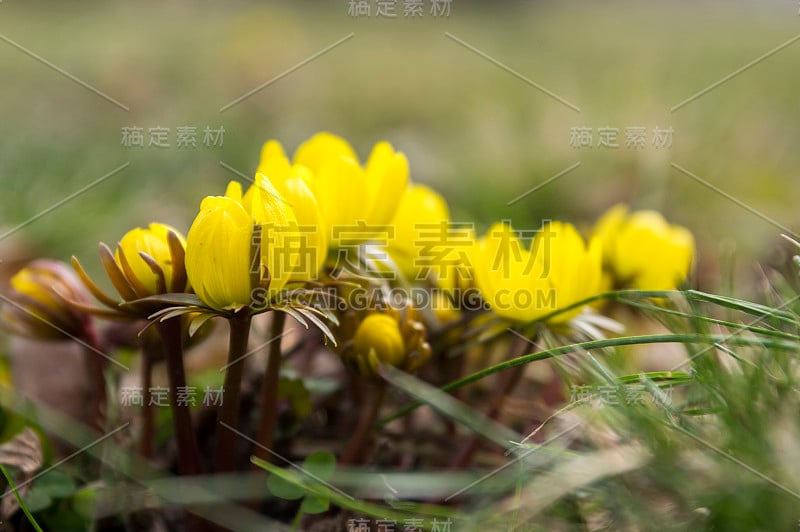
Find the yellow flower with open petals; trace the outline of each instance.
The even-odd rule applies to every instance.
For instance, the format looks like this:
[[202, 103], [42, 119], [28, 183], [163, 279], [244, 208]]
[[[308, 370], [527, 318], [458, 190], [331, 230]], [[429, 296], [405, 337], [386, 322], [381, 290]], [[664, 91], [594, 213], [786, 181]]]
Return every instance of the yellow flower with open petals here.
[[[403, 153], [395, 151], [388, 142], [380, 142], [375, 145], [365, 165], [361, 165], [354, 151], [345, 140], [332, 134], [323, 132], [316, 135], [302, 144], [295, 153], [294, 163], [308, 168], [311, 174], [312, 188], [317, 197], [322, 218], [326, 227], [334, 230], [338, 228], [352, 233], [353, 229], [362, 226], [363, 242], [374, 236], [377, 226], [384, 226], [392, 220], [408, 181], [409, 172], [407, 159]], [[339, 247], [338, 239], [331, 238], [330, 247]], [[262, 158], [274, 152], [266, 148], [262, 152]]]
[[394, 238], [389, 240], [388, 252], [402, 273], [410, 280], [425, 280], [433, 282], [442, 289], [454, 288], [455, 284], [456, 271], [462, 255], [466, 258], [466, 249], [471, 245], [472, 235], [470, 230], [451, 224], [449, 208], [444, 198], [434, 190], [424, 185], [412, 184], [405, 190], [391, 225], [394, 230]]
[[605, 263], [615, 281], [617, 286], [632, 287], [643, 290], [673, 290], [687, 279], [693, 261], [695, 245], [692, 233], [684, 227], [669, 224], [659, 212], [649, 210], [637, 211], [629, 214], [625, 205], [615, 205], [595, 225], [594, 233], [604, 242]]
[[[320, 211], [320, 206], [313, 188], [314, 184], [310, 170], [304, 166], [290, 163], [278, 141], [271, 140], [264, 145], [256, 179], [257, 183], [266, 178], [271, 182], [284, 200], [291, 205], [297, 220], [299, 239], [298, 246], [298, 263], [292, 279], [296, 280], [316, 280], [327, 256], [328, 249], [329, 231]], [[245, 196], [251, 193], [257, 185], [253, 185]]]
[[[476, 284], [485, 300], [497, 315], [516, 321], [527, 322], [539, 319], [557, 310], [562, 309], [598, 293], [602, 278], [602, 252], [600, 239], [594, 238], [587, 243], [570, 223], [550, 222], [537, 232], [529, 250], [525, 247], [509, 225], [501, 222], [492, 226], [485, 237], [476, 242], [470, 256]], [[581, 307], [554, 316], [550, 321], [556, 323], [568, 321], [580, 313]]]

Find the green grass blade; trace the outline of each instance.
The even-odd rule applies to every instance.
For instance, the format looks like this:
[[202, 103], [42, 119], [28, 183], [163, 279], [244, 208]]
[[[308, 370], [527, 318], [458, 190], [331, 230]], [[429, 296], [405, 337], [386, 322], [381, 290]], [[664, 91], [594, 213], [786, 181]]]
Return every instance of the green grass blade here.
[[3, 474], [12, 490], [20, 506], [27, 518], [29, 522], [37, 532], [43, 532], [43, 531], [29, 510], [26, 504], [21, 497], [11, 477], [4, 466], [0, 463], [0, 470]]
[[[449, 392], [482, 379], [488, 376], [514, 367], [552, 358], [576, 351], [584, 351], [614, 347], [660, 343], [705, 344], [710, 345], [728, 343], [734, 345], [754, 346], [779, 350], [795, 351], [799, 348], [797, 342], [784, 342], [768, 338], [760, 339], [755, 339], [734, 335], [678, 334], [658, 334], [612, 338], [595, 340], [566, 345], [525, 355], [494, 365], [452, 382], [440, 388], [443, 392]], [[388, 417], [379, 421], [380, 426], [403, 416], [425, 403], [419, 402], [414, 402]]]

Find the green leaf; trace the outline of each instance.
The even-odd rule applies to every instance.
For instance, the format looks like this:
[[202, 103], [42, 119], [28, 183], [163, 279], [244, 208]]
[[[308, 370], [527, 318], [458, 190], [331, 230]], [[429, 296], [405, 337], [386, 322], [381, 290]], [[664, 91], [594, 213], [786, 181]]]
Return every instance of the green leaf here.
[[71, 496], [75, 491], [77, 486], [73, 478], [66, 474], [56, 469], [54, 469], [37, 478], [32, 485], [32, 489], [42, 492], [52, 498], [65, 498]]
[[148, 319], [155, 320], [162, 322], [175, 318], [190, 314], [198, 310], [194, 307], [171, 307], [168, 309], [166, 309], [162, 312], [158, 312], [148, 317]]
[[301, 313], [307, 320], [312, 322], [323, 334], [328, 339], [336, 346], [337, 344], [335, 337], [327, 325], [318, 317], [314, 313], [310, 307], [301, 307], [299, 308], [295, 308], [296, 311]]
[[[415, 508], [413, 513], [405, 513], [389, 507], [355, 499], [340, 491], [314, 481], [312, 485], [304, 487], [310, 496], [316, 496], [329, 499], [333, 504], [362, 516], [383, 519], [392, 519], [397, 521], [410, 518], [428, 515], [447, 516], [455, 516], [451, 509], [442, 507], [436, 507], [429, 505], [419, 505]], [[303, 475], [298, 471], [291, 472], [253, 456], [250, 461], [255, 465], [273, 474], [279, 475], [288, 481], [299, 486], [303, 485], [299, 478]]]
[[[266, 469], [272, 473], [267, 480], [268, 487], [275, 496], [285, 500], [295, 500], [305, 497], [300, 509], [306, 513], [320, 513], [326, 511], [330, 504], [329, 498], [315, 491], [316, 486], [324, 485], [325, 481], [333, 477], [336, 466], [336, 459], [332, 453], [325, 451], [319, 451], [308, 456], [304, 461], [302, 467], [297, 470], [293, 468], [279, 468], [272, 466]], [[257, 461], [257, 465], [262, 466]]]
[[90, 519], [94, 517], [98, 496], [97, 487], [91, 486], [87, 486], [76, 492], [72, 500], [73, 509], [80, 515]]
[[297, 484], [292, 482], [282, 475], [275, 471], [267, 478], [267, 485], [271, 493], [277, 497], [286, 500], [294, 500], [302, 498], [305, 494], [305, 490]]
[[211, 319], [217, 316], [216, 314], [208, 313], [203, 313], [193, 319], [189, 327], [188, 332], [189, 337], [193, 337], [203, 325], [204, 325]]
[[334, 455], [327, 451], [318, 451], [308, 456], [303, 463], [303, 467], [307, 472], [321, 480], [326, 481], [332, 479], [336, 466], [336, 459]]
[[143, 303], [153, 303], [166, 304], [184, 307], [188, 306], [205, 308], [206, 306], [195, 294], [177, 293], [169, 293], [165, 294], [159, 294], [125, 302], [119, 306], [134, 306]]
[[32, 486], [31, 488], [22, 498], [27, 506], [29, 511], [32, 513], [38, 512], [47, 508], [53, 503], [53, 499], [45, 492]]
[[328, 498], [310, 494], [303, 499], [300, 509], [300, 511], [307, 514], [315, 514], [322, 513], [328, 510], [330, 506], [330, 501]]

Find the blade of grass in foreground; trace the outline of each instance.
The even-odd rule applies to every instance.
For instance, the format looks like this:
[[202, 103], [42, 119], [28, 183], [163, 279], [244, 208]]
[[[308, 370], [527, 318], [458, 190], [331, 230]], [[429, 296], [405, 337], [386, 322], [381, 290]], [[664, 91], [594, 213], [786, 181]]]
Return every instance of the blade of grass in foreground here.
[[27, 518], [29, 522], [37, 532], [43, 532], [43, 531], [32, 515], [24, 501], [22, 499], [11, 477], [4, 466], [0, 464], [0, 471], [2, 472], [14, 494], [20, 506]]
[[421, 516], [456, 517], [457, 513], [454, 509], [430, 504], [409, 503], [402, 506], [402, 510], [395, 509], [353, 498], [310, 477], [306, 474], [277, 466], [253, 456], [250, 461], [255, 465], [278, 477], [302, 490], [307, 494], [323, 498], [340, 507], [351, 511], [360, 516], [399, 521], [413, 517], [417, 518]]
[[[786, 342], [770, 338], [757, 339], [731, 335], [679, 334], [660, 334], [656, 335], [644, 335], [595, 340], [566, 345], [521, 356], [484, 369], [441, 387], [440, 391], [449, 392], [472, 383], [491, 375], [517, 366], [551, 358], [576, 351], [586, 351], [611, 347], [663, 343], [706, 344], [710, 345], [719, 344], [727, 344], [787, 350], [796, 350], [799, 345], [795, 342]], [[402, 417], [425, 403], [417, 401], [406, 406], [390, 416], [379, 421], [379, 425], [383, 425], [393, 420]]]

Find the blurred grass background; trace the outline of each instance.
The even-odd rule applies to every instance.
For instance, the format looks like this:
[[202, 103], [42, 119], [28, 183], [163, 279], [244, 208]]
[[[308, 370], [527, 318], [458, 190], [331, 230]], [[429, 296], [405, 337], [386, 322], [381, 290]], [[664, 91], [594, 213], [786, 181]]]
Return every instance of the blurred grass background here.
[[[97, 272], [96, 243], [112, 243], [133, 226], [161, 220], [186, 231], [203, 196], [222, 192], [233, 175], [220, 161], [249, 175], [254, 171], [262, 142], [279, 138], [290, 152], [304, 139], [322, 129], [348, 137], [363, 158], [376, 140], [387, 139], [409, 156], [413, 180], [435, 185], [449, 199], [456, 221], [474, 221], [481, 230], [496, 219], [510, 219], [518, 228], [536, 228], [543, 218], [564, 219], [587, 226], [605, 209], [619, 201], [658, 209], [695, 232], [700, 250], [700, 287], [714, 291], [731, 249], [737, 250], [739, 279], [751, 280], [756, 260], [775, 260], [781, 230], [671, 167], [676, 163], [791, 229], [799, 231], [800, 105], [800, 43], [793, 44], [673, 113], [670, 108], [800, 33], [797, 2], [476, 2], [453, 0], [449, 17], [432, 17], [427, 1], [423, 18], [404, 19], [400, 0], [397, 19], [349, 17], [347, 0], [328, 2], [33, 3], [7, 0], [0, 3], [0, 139], [0, 234], [7, 231], [128, 161], [131, 166], [8, 237], [31, 254], [67, 259], [72, 253]], [[570, 128], [584, 127], [606, 127], [619, 127], [620, 149], [570, 147]], [[170, 149], [121, 147], [121, 127], [170, 127]], [[445, 36], [447, 31], [581, 108], [576, 112]], [[355, 37], [222, 113], [220, 108], [352, 32]], [[128, 113], [10, 45], [8, 38], [129, 107]], [[624, 149], [624, 127], [647, 126], [648, 148], [638, 151]], [[176, 127], [198, 127], [198, 148], [186, 151], [175, 147]], [[649, 140], [653, 127], [674, 127], [673, 148], [654, 149]], [[203, 127], [225, 127], [224, 147], [212, 150], [201, 145]], [[508, 207], [507, 202], [577, 162], [581, 166]], [[736, 290], [742, 296], [752, 295], [746, 282]]]

